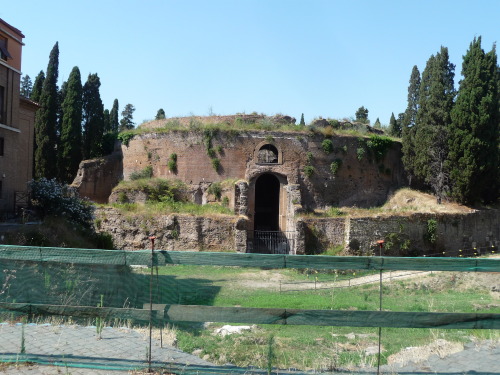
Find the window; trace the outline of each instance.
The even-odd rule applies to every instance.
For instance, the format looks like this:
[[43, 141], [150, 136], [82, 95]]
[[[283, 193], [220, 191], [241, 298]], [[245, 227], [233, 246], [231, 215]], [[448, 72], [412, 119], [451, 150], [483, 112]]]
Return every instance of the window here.
[[266, 144], [259, 149], [258, 156], [258, 163], [267, 164], [273, 164], [278, 163], [278, 151], [276, 147], [270, 144]]
[[7, 60], [7, 58], [12, 58], [8, 51], [7, 46], [7, 39], [2, 37], [0, 37], [0, 58], [3, 60]]
[[0, 123], [5, 123], [6, 119], [5, 106], [4, 101], [5, 103], [5, 94], [4, 96], [5, 90], [3, 86], [0, 86]]
[[4, 156], [4, 138], [2, 137], [0, 137], [0, 156]]

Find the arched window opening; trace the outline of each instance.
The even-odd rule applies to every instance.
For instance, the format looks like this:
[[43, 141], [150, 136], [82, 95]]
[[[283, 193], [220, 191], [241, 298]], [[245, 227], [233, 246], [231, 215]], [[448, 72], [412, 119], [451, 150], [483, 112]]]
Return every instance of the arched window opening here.
[[270, 144], [265, 144], [267, 145], [264, 145], [259, 149], [257, 158], [257, 162], [263, 164], [274, 164], [278, 163], [278, 151], [276, 147], [274, 145]]

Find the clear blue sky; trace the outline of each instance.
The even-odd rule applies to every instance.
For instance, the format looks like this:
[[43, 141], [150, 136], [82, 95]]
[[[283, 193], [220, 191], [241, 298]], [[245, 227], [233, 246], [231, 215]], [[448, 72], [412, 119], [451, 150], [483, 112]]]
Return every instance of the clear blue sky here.
[[57, 40], [60, 48], [59, 82], [67, 79], [73, 66], [79, 66], [84, 83], [89, 73], [98, 73], [101, 80], [101, 95], [105, 108], [110, 109], [115, 98], [119, 100], [120, 112], [127, 103], [135, 105], [134, 121], [138, 123], [153, 118], [159, 108], [163, 108], [168, 116], [207, 115], [210, 110], [218, 114], [262, 112], [267, 114], [284, 113], [298, 118], [304, 113], [307, 122], [318, 116], [336, 118], [351, 117], [360, 106], [368, 108], [372, 124], [378, 116], [383, 124], [387, 124], [392, 111], [396, 116], [406, 108], [407, 87], [413, 64], [422, 72], [429, 57], [439, 51], [441, 45], [448, 47], [451, 62], [456, 64], [456, 84], [460, 78], [462, 58], [474, 36], [482, 36], [483, 48], [489, 51], [494, 43], [500, 40], [500, 0], [490, 0], [347, 1], [324, 0], [140, 0], [97, 0], [76, 1], [36, 0], [4, 1], [0, 7], [0, 18], [21, 30], [26, 36], [23, 57], [23, 73], [34, 79], [40, 70], [46, 70], [50, 51]]

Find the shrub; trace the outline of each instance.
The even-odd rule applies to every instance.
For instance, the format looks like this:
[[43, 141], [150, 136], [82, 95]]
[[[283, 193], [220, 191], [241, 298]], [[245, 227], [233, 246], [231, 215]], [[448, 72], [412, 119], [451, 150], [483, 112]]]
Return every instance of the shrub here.
[[334, 147], [333, 146], [333, 142], [329, 139], [324, 139], [322, 142], [321, 146], [324, 152], [328, 154], [332, 152], [333, 152]]
[[94, 206], [89, 202], [81, 198], [75, 188], [69, 186], [58, 182], [54, 179], [50, 180], [43, 178], [37, 181], [33, 180], [29, 183], [29, 187], [31, 195], [31, 201], [34, 207], [39, 211], [42, 216], [51, 215], [64, 217], [70, 221], [80, 225], [86, 228], [92, 228], [93, 222]]
[[131, 132], [125, 132], [118, 134], [117, 139], [120, 140], [123, 145], [128, 146], [130, 139], [132, 139], [135, 134]]
[[356, 152], [357, 154], [357, 158], [360, 162], [362, 160], [365, 154], [365, 150], [364, 147], [359, 147]]
[[221, 183], [215, 182], [214, 181], [209, 187], [207, 191], [208, 193], [213, 195], [217, 200], [220, 200], [222, 194], [222, 190]]
[[217, 158], [213, 158], [212, 160], [211, 158], [212, 166], [213, 167], [215, 171], [219, 172], [221, 164], [219, 159]]
[[436, 243], [437, 237], [437, 221], [434, 219], [429, 219], [427, 222], [427, 227], [424, 236], [425, 239], [432, 244]]
[[143, 170], [139, 171], [132, 172], [130, 176], [130, 180], [137, 180], [147, 178], [151, 178], [153, 175], [153, 169], [151, 165], [146, 166]]
[[307, 152], [306, 156], [306, 160], [308, 164], [311, 164], [313, 160], [313, 154], [311, 152]]
[[309, 165], [306, 165], [304, 168], [303, 173], [304, 171], [304, 173], [307, 177], [311, 177], [314, 173], [315, 170], [313, 166]]
[[213, 148], [209, 148], [208, 150], [207, 148], [207, 154], [210, 158], [214, 158], [216, 157], [216, 153], [214, 149]]
[[336, 159], [336, 160], [332, 162], [330, 166], [330, 170], [333, 175], [337, 175], [336, 174], [342, 163], [342, 160], [340, 159]]
[[224, 196], [222, 200], [222, 204], [224, 207], [228, 207], [229, 205], [229, 198], [226, 196]]
[[381, 136], [374, 134], [372, 134], [366, 144], [370, 150], [374, 155], [376, 161], [378, 162], [382, 160], [385, 156], [387, 152], [392, 146], [393, 142], [391, 138], [385, 136]]
[[174, 173], [177, 173], [177, 155], [176, 153], [172, 153], [169, 158], [167, 165], [169, 170]]

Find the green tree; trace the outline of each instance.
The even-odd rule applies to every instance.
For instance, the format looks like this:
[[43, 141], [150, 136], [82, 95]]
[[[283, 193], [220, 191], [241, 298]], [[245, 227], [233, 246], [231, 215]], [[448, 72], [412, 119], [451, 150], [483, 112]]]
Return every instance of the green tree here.
[[358, 109], [355, 114], [356, 120], [357, 121], [363, 123], [369, 123], [368, 116], [368, 109], [363, 106], [359, 108]]
[[157, 112], [155, 119], [157, 120], [164, 119], [166, 118], [166, 116], [164, 111], [161, 107]]
[[[418, 109], [415, 125], [413, 174], [430, 185], [435, 179], [436, 175], [445, 172], [435, 168], [436, 163], [440, 168], [444, 168], [444, 160], [434, 160], [438, 157], [447, 157], [447, 129], [451, 122], [451, 111], [453, 107], [455, 94], [454, 83], [454, 72], [455, 66], [449, 62], [448, 49], [442, 46], [440, 52], [430, 57], [422, 74], [419, 96]], [[437, 191], [438, 185], [432, 187], [437, 196], [441, 196], [444, 191]]]
[[36, 78], [32, 88], [32, 90], [29, 98], [37, 103], [40, 99], [42, 89], [45, 78], [45, 73], [42, 71], [40, 71]]
[[120, 121], [120, 131], [130, 130], [134, 128], [135, 124], [133, 121], [133, 112], [135, 111], [135, 107], [131, 104], [127, 104], [121, 114], [122, 115], [122, 119]]
[[20, 93], [23, 97], [28, 98], [30, 98], [33, 86], [32, 80], [31, 79], [29, 75], [24, 75], [21, 81]]
[[374, 128], [381, 129], [382, 127], [382, 126], [378, 117], [377, 118], [374, 124]]
[[84, 159], [95, 158], [103, 155], [103, 146], [104, 122], [104, 110], [99, 91], [100, 85], [100, 80], [97, 74], [89, 74], [87, 81], [83, 87], [83, 142], [83, 153]]
[[111, 110], [110, 113], [110, 131], [113, 133], [117, 133], [119, 129], [119, 106], [118, 99], [114, 99], [113, 105]]
[[104, 132], [107, 133], [107, 132], [111, 132], [111, 126], [110, 115], [110, 111], [107, 109], [105, 109], [103, 113], [104, 128]]
[[60, 181], [67, 183], [72, 182], [77, 172], [79, 164], [82, 159], [82, 90], [81, 75], [78, 67], [75, 66], [72, 70], [68, 79], [67, 84], [66, 92], [62, 106], [62, 121], [59, 154], [59, 165]]
[[397, 121], [394, 115], [394, 113], [391, 113], [391, 116], [389, 122], [389, 126], [388, 131], [389, 135], [396, 137], [399, 137], [401, 132], [401, 130]]
[[305, 126], [304, 114], [302, 112], [300, 122], [300, 126]]
[[420, 73], [417, 66], [415, 65], [412, 70], [409, 82], [407, 101], [407, 106], [402, 124], [402, 151], [403, 155], [402, 160], [408, 175], [410, 186], [414, 173], [415, 147], [415, 137], [416, 129], [415, 125], [417, 116], [421, 81]]
[[481, 36], [471, 42], [469, 49], [463, 58], [462, 71], [463, 78], [460, 82], [456, 103], [452, 111], [452, 121], [449, 127], [449, 152], [448, 159], [450, 170], [450, 177], [453, 182], [452, 195], [462, 203], [473, 203], [478, 201], [491, 202], [497, 200], [500, 186], [500, 166], [499, 131], [500, 123], [499, 100], [499, 69], [495, 45], [487, 54], [481, 47]]
[[35, 154], [35, 174], [36, 178], [40, 178], [44, 177], [49, 179], [57, 177], [57, 168], [56, 145], [57, 139], [56, 132], [58, 113], [58, 93], [57, 84], [58, 76], [59, 54], [58, 42], [57, 41], [50, 53], [46, 76], [43, 84], [39, 102], [41, 106], [36, 114], [35, 123], [36, 144], [37, 146]]

